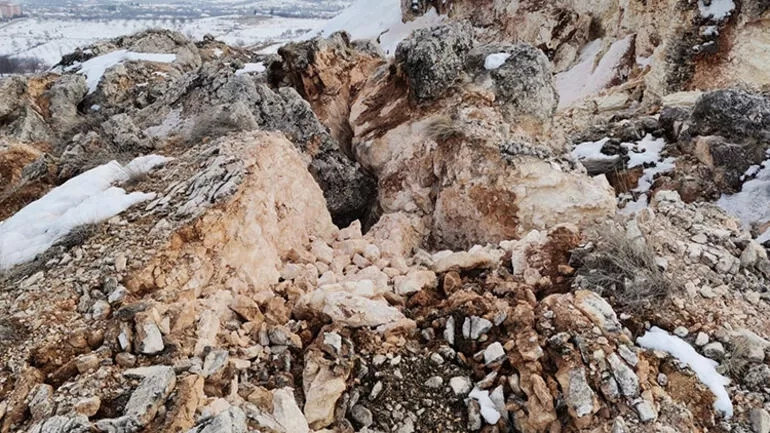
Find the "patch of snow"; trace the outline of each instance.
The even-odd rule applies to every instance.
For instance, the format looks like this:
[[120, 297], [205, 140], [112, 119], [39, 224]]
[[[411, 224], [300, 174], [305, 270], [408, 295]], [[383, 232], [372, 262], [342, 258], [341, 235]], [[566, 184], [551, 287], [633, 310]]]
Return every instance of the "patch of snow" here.
[[487, 70], [494, 70], [499, 68], [510, 58], [511, 54], [507, 53], [495, 53], [489, 55], [485, 58], [484, 67]]
[[214, 49], [213, 54], [218, 58], [222, 56], [223, 52], [223, 50], [219, 48], [215, 48], [217, 49]]
[[633, 34], [614, 42], [599, 60], [603, 45], [601, 39], [594, 40], [583, 47], [577, 64], [568, 70], [557, 74], [555, 78], [555, 85], [559, 95], [559, 109], [568, 108], [584, 98], [598, 93], [609, 86], [616, 75], [622, 59], [632, 47]]
[[730, 383], [729, 379], [719, 374], [716, 370], [718, 363], [697, 353], [693, 347], [685, 341], [657, 327], [653, 327], [642, 336], [636, 340], [639, 345], [646, 348], [666, 352], [689, 366], [696, 374], [699, 380], [708, 387], [717, 398], [713, 407], [729, 419], [733, 414], [733, 406], [727, 391], [726, 386]]
[[[661, 153], [665, 145], [665, 140], [661, 138], [655, 138], [650, 134], [648, 134], [637, 143], [621, 143], [620, 146], [628, 150], [627, 168], [644, 167], [642, 175], [639, 179], [636, 187], [630, 191], [638, 195], [638, 199], [628, 202], [619, 212], [626, 214], [634, 214], [648, 206], [648, 193], [654, 181], [656, 175], [674, 170], [676, 158], [672, 157], [662, 158]], [[579, 160], [610, 161], [618, 157], [604, 154], [600, 151], [610, 138], [606, 137], [598, 141], [581, 143], [577, 144], [571, 153], [573, 157]]]
[[104, 55], [92, 58], [82, 63], [76, 64], [65, 69], [69, 71], [77, 70], [77, 72], [85, 75], [89, 90], [89, 94], [95, 92], [105, 72], [110, 68], [125, 61], [146, 61], [160, 63], [170, 63], [176, 61], [176, 54], [144, 53], [134, 52], [126, 50], [117, 50]]
[[735, 3], [731, 0], [711, 0], [709, 5], [705, 4], [704, 0], [699, 0], [698, 5], [701, 16], [718, 21], [722, 20], [730, 16], [735, 8]]
[[93, 111], [99, 111], [101, 108], [101, 106], [97, 104], [94, 104], [89, 108]]
[[636, 58], [637, 65], [641, 68], [644, 68], [652, 64], [652, 56], [648, 57], [638, 56]]
[[[744, 175], [744, 178], [755, 176], [750, 180], [745, 182], [742, 186], [741, 191], [734, 194], [723, 194], [717, 202], [718, 206], [741, 221], [745, 229], [750, 229], [752, 225], [765, 223], [770, 221], [770, 160], [765, 160], [761, 166], [751, 166]], [[770, 228], [756, 239], [760, 244], [770, 240]]]
[[707, 36], [715, 36], [719, 35], [719, 31], [717, 26], [705, 26], [702, 32], [702, 35]]
[[665, 145], [665, 140], [661, 138], [654, 139], [652, 135], [647, 134], [642, 140], [635, 144], [628, 146], [626, 143], [622, 144], [629, 149], [628, 154], [630, 158], [628, 162], [628, 167], [632, 168], [640, 166], [655, 165], [645, 168], [642, 176], [639, 180], [635, 192], [648, 192], [653, 183], [654, 177], [658, 174], [672, 171], [675, 167], [675, 158], [671, 157], [662, 159], [660, 154]]
[[402, 22], [402, 18], [400, 0], [381, 0], [377, 1], [365, 0], [358, 0], [323, 26], [320, 33], [326, 38], [335, 32], [343, 30], [348, 32], [352, 40], [363, 39], [377, 40], [385, 53], [390, 56], [394, 55], [398, 44], [415, 30], [440, 24], [445, 20], [445, 16], [440, 16], [435, 9], [431, 8], [426, 14], [406, 23]]
[[146, 173], [158, 166], [165, 164], [170, 159], [156, 155], [150, 155], [136, 158], [124, 167], [115, 161], [96, 167], [73, 178], [51, 191], [41, 198], [25, 207], [11, 217], [0, 223], [0, 271], [31, 260], [45, 251], [76, 227], [88, 224], [101, 222], [118, 214], [135, 204], [154, 198], [155, 194], [138, 192], [127, 194], [125, 190], [114, 185], [128, 181], [134, 176]]
[[46, 65], [53, 65], [59, 62], [63, 55], [74, 51], [79, 47], [87, 46], [97, 41], [136, 33], [143, 30], [160, 28], [177, 31], [193, 39], [200, 39], [207, 34], [213, 35], [216, 39], [231, 45], [249, 46], [288, 42], [323, 25], [327, 20], [315, 18], [295, 18], [229, 15], [189, 20], [179, 20], [168, 18], [135, 19], [85, 20], [66, 18], [22, 18], [0, 25], [0, 55], [8, 55], [12, 57], [32, 57], [41, 59]]
[[628, 201], [623, 208], [619, 209], [618, 212], [625, 215], [635, 215], [644, 209], [648, 207], [649, 203], [648, 193], [642, 193], [636, 200]]
[[[641, 166], [646, 166], [636, 188], [632, 191], [643, 193], [648, 192], [657, 174], [672, 171], [675, 167], [675, 158], [671, 157], [662, 159], [660, 154], [665, 145], [665, 140], [661, 138], [655, 138], [648, 133], [643, 139], [635, 143], [621, 143], [620, 145], [628, 150], [628, 157], [627, 168], [633, 168]], [[604, 138], [594, 142], [586, 142], [576, 145], [572, 152], [572, 156], [579, 160], [614, 160], [617, 156], [603, 154], [601, 150], [610, 138]]]
[[470, 392], [469, 397], [477, 400], [480, 406], [480, 411], [482, 416], [488, 424], [495, 425], [501, 417], [501, 415], [496, 408], [494, 403], [489, 396], [489, 391], [485, 390], [481, 391], [478, 387], [474, 387], [474, 389]]
[[262, 61], [257, 63], [248, 63], [244, 64], [244, 67], [236, 71], [234, 75], [241, 75], [252, 72], [264, 72], [266, 69]]
[[743, 181], [754, 176], [760, 172], [761, 166], [759, 165], [751, 165], [741, 177], [740, 180]]
[[572, 152], [571, 151], [572, 156], [579, 160], [589, 159], [592, 160], [613, 160], [617, 157], [612, 155], [606, 155], [600, 151], [609, 140], [608, 136], [604, 138], [594, 142], [586, 142], [576, 145]]

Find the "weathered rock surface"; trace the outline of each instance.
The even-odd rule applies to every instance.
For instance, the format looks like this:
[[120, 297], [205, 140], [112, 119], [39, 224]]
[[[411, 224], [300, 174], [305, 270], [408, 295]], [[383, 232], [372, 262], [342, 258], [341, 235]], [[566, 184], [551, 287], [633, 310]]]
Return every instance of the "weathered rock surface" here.
[[[718, 58], [721, 49], [762, 56], [763, 6], [737, 4], [730, 18], [702, 15], [703, 4], [583, 2], [524, 4], [457, 1], [403, 1], [408, 19], [434, 8], [449, 15], [448, 25], [420, 30], [405, 40], [394, 59], [385, 59], [369, 41], [351, 41], [344, 33], [289, 45], [269, 59], [207, 38], [194, 44], [175, 32], [153, 31], [101, 43], [65, 58], [64, 66], [118, 50], [174, 54], [175, 62], [124, 62], [109, 69], [93, 94], [76, 71], [2, 80], [0, 94], [0, 217], [7, 217], [57, 184], [103, 162], [154, 152], [173, 157], [165, 166], [122, 186], [155, 196], [104, 222], [83, 227], [35, 259], [0, 275], [0, 432], [283, 432], [568, 432], [766, 431], [770, 382], [767, 292], [770, 263], [765, 247], [716, 206], [699, 202], [707, 183], [715, 196], [743, 184], [746, 164], [762, 162], [765, 144], [764, 96], [749, 91], [671, 92], [691, 88], [715, 89], [758, 66], [757, 59]], [[716, 363], [735, 413], [728, 420], [714, 407], [715, 395], [687, 365], [662, 352], [644, 350], [634, 342], [651, 326], [664, 328]], [[587, 172], [569, 153], [571, 142], [605, 138], [613, 164]], [[625, 168], [647, 150], [619, 148], [649, 136], [667, 138], [658, 156], [673, 158], [674, 171], [653, 174], [661, 160], [641, 162], [635, 175]], [[576, 72], [593, 88], [567, 109], [557, 109], [555, 73]], [[264, 59], [270, 73], [244, 72], [241, 65]], [[620, 200], [635, 200], [619, 214], [614, 190], [626, 181]], [[709, 82], [705, 64], [729, 75]], [[642, 193], [632, 186], [642, 179], [652, 185]], [[696, 192], [685, 200], [672, 187]], [[755, 34], [756, 40], [735, 40], [736, 34]]]
[[409, 85], [410, 92], [416, 100], [421, 101], [434, 99], [453, 86], [456, 80], [460, 77], [468, 52], [472, 47], [472, 36], [470, 27], [462, 24], [453, 24], [431, 28], [418, 30], [400, 44], [396, 52], [396, 59], [402, 66]]

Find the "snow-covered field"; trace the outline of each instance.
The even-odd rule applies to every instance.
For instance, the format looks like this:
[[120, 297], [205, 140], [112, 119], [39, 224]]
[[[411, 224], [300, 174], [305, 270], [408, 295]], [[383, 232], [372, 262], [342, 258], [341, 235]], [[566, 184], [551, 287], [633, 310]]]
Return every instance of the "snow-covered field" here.
[[[277, 45], [293, 40], [308, 38], [319, 34], [328, 35], [339, 30], [347, 30], [354, 39], [378, 39], [386, 54], [393, 55], [399, 42], [416, 29], [438, 24], [445, 19], [432, 10], [424, 16], [407, 23], [401, 23], [400, 0], [383, 0], [374, 2], [368, 1], [358, 1], [330, 20], [318, 18], [287, 18], [271, 16], [232, 15], [192, 19], [108, 19], [90, 20], [62, 18], [24, 18], [0, 24], [0, 55], [9, 55], [15, 57], [31, 57], [40, 59], [49, 66], [58, 63], [62, 56], [100, 40], [113, 38], [152, 28], [162, 28], [178, 31], [194, 40], [200, 40], [208, 33], [230, 45], [249, 46], [272, 46], [272, 52]], [[233, 0], [240, 7], [244, 7], [245, 3]]]
[[312, 30], [320, 28], [326, 21], [321, 19], [303, 19], [272, 17], [223, 16], [184, 21], [165, 19], [131, 20], [108, 20], [46, 19], [26, 18], [0, 24], [0, 55], [9, 55], [19, 57], [37, 57], [49, 65], [57, 64], [63, 55], [102, 39], [108, 39], [152, 28], [164, 28], [178, 31], [195, 40], [199, 40], [208, 33], [231, 45], [254, 45], [290, 41]]

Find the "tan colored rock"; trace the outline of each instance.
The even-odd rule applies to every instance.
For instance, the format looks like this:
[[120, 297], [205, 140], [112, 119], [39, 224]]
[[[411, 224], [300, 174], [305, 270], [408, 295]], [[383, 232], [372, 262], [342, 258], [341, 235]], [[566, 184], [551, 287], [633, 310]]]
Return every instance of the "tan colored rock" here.
[[273, 415], [275, 420], [282, 429], [283, 433], [309, 433], [310, 429], [302, 412], [298, 407], [291, 388], [284, 388], [273, 391]]
[[407, 318], [396, 308], [392, 306], [374, 290], [374, 286], [369, 280], [369, 284], [359, 284], [353, 283], [333, 284], [320, 287], [302, 298], [300, 304], [330, 316], [335, 323], [355, 328], [362, 327], [375, 327], [399, 322]]
[[169, 432], [186, 431], [193, 427], [196, 422], [196, 411], [202, 404], [204, 400], [204, 378], [198, 375], [192, 375], [181, 378], [177, 381], [175, 397], [168, 413], [164, 430]]
[[436, 288], [438, 282], [435, 272], [424, 270], [415, 270], [409, 272], [407, 275], [394, 278], [396, 293], [400, 295], [409, 295], [428, 288]]
[[240, 295], [234, 298], [233, 302], [230, 306], [230, 308], [245, 320], [259, 324], [264, 321], [264, 316], [256, 302], [251, 297]]
[[83, 399], [77, 402], [74, 407], [76, 412], [87, 417], [91, 417], [95, 415], [98, 411], [101, 405], [101, 399], [97, 396], [87, 398]]
[[129, 276], [126, 286], [132, 292], [154, 288], [178, 287], [199, 295], [205, 288], [212, 291], [226, 285], [260, 290], [278, 282], [281, 258], [287, 256], [291, 250], [306, 250], [311, 237], [330, 239], [336, 230], [327, 211], [323, 193], [307, 170], [306, 165], [291, 143], [279, 135], [256, 132], [227, 137], [220, 142], [221, 152], [238, 156], [249, 170], [234, 195], [221, 206], [209, 209], [199, 218], [173, 235], [166, 249], [138, 273]]
[[395, 213], [389, 213], [382, 215], [375, 225], [367, 232], [365, 238], [378, 247], [382, 256], [391, 258], [410, 255], [414, 250], [422, 245], [429, 232], [429, 223], [426, 218], [413, 214], [399, 212]]
[[486, 248], [476, 245], [468, 251], [453, 252], [451, 251], [442, 251], [433, 255], [432, 259], [433, 261], [432, 270], [437, 273], [444, 273], [448, 271], [457, 271], [473, 269], [487, 269], [496, 267], [503, 255], [502, 251], [490, 248]]
[[326, 427], [332, 424], [334, 420], [334, 414], [337, 402], [346, 389], [346, 381], [350, 370], [343, 368], [333, 368], [333, 363], [325, 359], [322, 354], [315, 351], [305, 355], [305, 366], [303, 372], [303, 384], [305, 396], [304, 415], [310, 427], [316, 430]]
[[299, 92], [308, 101], [321, 122], [330, 129], [331, 135], [341, 143], [343, 149], [348, 149], [352, 134], [348, 120], [351, 102], [372, 72], [377, 67], [385, 61], [378, 53], [363, 51], [349, 41], [347, 34], [337, 33], [327, 39], [319, 38], [308, 41], [288, 44], [280, 48], [278, 54], [283, 58], [283, 69], [281, 73]]
[[27, 397], [36, 385], [42, 382], [44, 378], [43, 374], [38, 370], [34, 368], [27, 368], [17, 377], [13, 390], [5, 400], [7, 407], [0, 429], [1, 433], [7, 433], [14, 430], [16, 424], [22, 421], [28, 408], [28, 404]]

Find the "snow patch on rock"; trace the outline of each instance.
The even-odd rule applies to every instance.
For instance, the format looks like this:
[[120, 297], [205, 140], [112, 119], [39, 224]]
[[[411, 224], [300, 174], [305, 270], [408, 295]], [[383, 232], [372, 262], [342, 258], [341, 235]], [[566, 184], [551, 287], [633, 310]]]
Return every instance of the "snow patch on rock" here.
[[[761, 166], [751, 166], [744, 175], [744, 177], [755, 177], [743, 184], [741, 191], [734, 194], [723, 194], [716, 203], [727, 212], [740, 220], [746, 229], [750, 229], [752, 225], [765, 223], [770, 221], [770, 187], [770, 160], [765, 160]], [[770, 229], [766, 229], [757, 239], [758, 243], [763, 243], [770, 240]]]
[[[621, 143], [620, 145], [628, 150], [627, 155], [629, 159], [627, 163], [627, 168], [643, 167], [643, 175], [639, 178], [637, 186], [630, 191], [641, 195], [635, 200], [627, 203], [621, 212], [627, 214], [634, 214], [648, 205], [648, 194], [656, 176], [674, 170], [676, 158], [672, 157], [662, 158], [661, 153], [665, 146], [665, 140], [661, 138], [656, 138], [648, 134], [636, 143]], [[578, 160], [609, 161], [616, 159], [618, 155], [606, 155], [600, 151], [610, 139], [606, 137], [598, 141], [578, 143], [570, 154]]]
[[266, 69], [262, 62], [258, 62], [256, 63], [246, 63], [243, 68], [240, 69], [235, 72], [235, 75], [241, 75], [249, 73], [254, 72], [260, 73], [265, 71]]
[[557, 74], [555, 78], [555, 85], [559, 95], [559, 109], [570, 107], [584, 98], [598, 93], [609, 86], [617, 75], [617, 71], [624, 56], [632, 49], [633, 34], [622, 39], [615, 41], [603, 56], [601, 56], [603, 43], [601, 39], [594, 40], [583, 47], [577, 64], [568, 70]]
[[13, 266], [33, 260], [37, 255], [44, 252], [77, 226], [101, 222], [118, 214], [135, 204], [154, 198], [152, 193], [133, 192], [129, 194], [123, 189], [112, 185], [123, 183], [169, 161], [165, 156], [149, 155], [136, 158], [124, 167], [115, 161], [96, 167], [71, 179], [36, 201], [28, 205], [11, 217], [0, 224], [0, 271], [9, 269]]
[[730, 16], [735, 8], [735, 3], [731, 0], [711, 0], [707, 6], [704, 0], [699, 0], [698, 5], [701, 16], [715, 20], [720, 21]]
[[332, 33], [343, 30], [348, 32], [352, 40], [363, 39], [376, 39], [387, 56], [394, 55], [398, 44], [415, 30], [437, 25], [444, 21], [445, 17], [439, 15], [435, 9], [431, 9], [423, 15], [411, 21], [403, 23], [400, 0], [383, 0], [375, 2], [368, 0], [358, 0], [333, 19], [329, 20], [321, 30], [321, 35], [328, 38]]
[[86, 76], [88, 86], [89, 90], [89, 94], [95, 92], [104, 74], [109, 68], [126, 61], [145, 61], [159, 63], [173, 63], [176, 59], [176, 54], [146, 53], [142, 53], [125, 50], [117, 50], [104, 55], [92, 58], [82, 63], [76, 64], [65, 69], [68, 71], [76, 71]]
[[484, 67], [487, 70], [494, 70], [499, 68], [506, 62], [508, 58], [512, 55], [508, 53], [494, 53], [489, 55], [485, 58]]
[[716, 370], [718, 363], [697, 353], [693, 347], [685, 341], [657, 327], [653, 327], [636, 341], [639, 345], [648, 349], [666, 352], [689, 366], [696, 374], [700, 381], [706, 385], [714, 394], [717, 398], [714, 404], [714, 408], [725, 415], [729, 419], [733, 413], [733, 406], [727, 391], [726, 386], [730, 383], [729, 379], [719, 374]]

